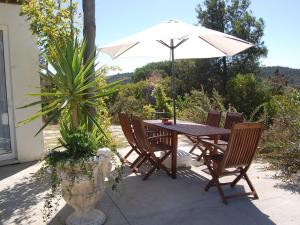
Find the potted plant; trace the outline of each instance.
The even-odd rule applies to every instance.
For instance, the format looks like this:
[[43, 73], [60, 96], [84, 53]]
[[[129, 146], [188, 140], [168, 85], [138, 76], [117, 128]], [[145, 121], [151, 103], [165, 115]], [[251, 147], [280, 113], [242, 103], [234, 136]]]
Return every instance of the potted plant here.
[[84, 54], [86, 46], [86, 41], [79, 42], [77, 38], [72, 37], [57, 43], [51, 43], [55, 48], [54, 55], [46, 59], [51, 69], [50, 71], [42, 68], [40, 72], [45, 82], [51, 83], [51, 88], [44, 89], [39, 93], [29, 94], [32, 96], [40, 96], [42, 100], [23, 106], [22, 108], [30, 107], [34, 105], [42, 105], [42, 109], [34, 115], [27, 119], [21, 122], [21, 124], [26, 124], [39, 117], [47, 115], [45, 123], [37, 133], [41, 132], [45, 127], [53, 121], [58, 121], [60, 125], [60, 131], [59, 146], [49, 151], [44, 158], [44, 165], [41, 171], [45, 174], [50, 176], [51, 190], [46, 200], [45, 205], [49, 209], [45, 214], [45, 221], [51, 216], [53, 199], [62, 191], [62, 196], [76, 211], [67, 218], [67, 224], [103, 224], [105, 220], [105, 216], [101, 211], [94, 209], [95, 205], [102, 195], [104, 188], [104, 180], [111, 167], [111, 151], [107, 148], [102, 148], [109, 145], [109, 140], [97, 118], [91, 109], [96, 107], [98, 100], [117, 91], [119, 81], [104, 86], [97, 83], [96, 56], [91, 55], [85, 63], [84, 58]]

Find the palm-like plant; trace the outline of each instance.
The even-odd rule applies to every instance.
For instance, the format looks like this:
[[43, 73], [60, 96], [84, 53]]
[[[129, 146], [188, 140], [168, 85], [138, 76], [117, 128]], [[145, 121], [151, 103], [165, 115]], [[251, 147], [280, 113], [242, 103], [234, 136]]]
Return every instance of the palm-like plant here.
[[64, 44], [51, 43], [55, 48], [56, 55], [52, 57], [47, 57], [47, 59], [49, 66], [54, 72], [41, 68], [40, 73], [44, 80], [48, 83], [52, 84], [52, 88], [45, 90], [42, 87], [40, 93], [31, 93], [30, 96], [37, 96], [42, 97], [42, 100], [31, 103], [20, 108], [24, 108], [42, 104], [43, 105], [42, 109], [30, 117], [20, 122], [20, 124], [26, 124], [40, 117], [49, 115], [46, 120], [43, 126], [38, 130], [37, 134], [41, 132], [49, 123], [56, 120], [60, 121], [62, 119], [69, 121], [72, 126], [77, 127], [83, 124], [94, 125], [103, 133], [104, 133], [97, 121], [92, 114], [90, 109], [95, 107], [97, 99], [111, 94], [117, 91], [119, 82], [114, 82], [110, 84], [100, 87], [99, 86], [94, 78], [98, 75], [96, 68], [97, 64], [96, 62], [97, 55], [91, 54], [87, 61], [84, 61], [84, 54], [86, 47], [86, 41], [79, 42], [77, 38], [69, 38], [62, 42]]

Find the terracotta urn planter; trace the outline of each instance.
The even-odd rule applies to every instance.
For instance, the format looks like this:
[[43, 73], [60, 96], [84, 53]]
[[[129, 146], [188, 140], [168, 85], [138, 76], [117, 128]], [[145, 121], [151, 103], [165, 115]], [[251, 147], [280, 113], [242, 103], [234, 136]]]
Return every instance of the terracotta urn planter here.
[[104, 184], [107, 174], [111, 169], [111, 151], [107, 148], [103, 148], [98, 150], [97, 157], [86, 162], [84, 167], [81, 165], [76, 165], [72, 167], [65, 166], [57, 171], [59, 176], [62, 180], [62, 196], [67, 203], [73, 207], [75, 211], [67, 218], [66, 223], [68, 225], [100, 225], [104, 223], [106, 219], [105, 214], [101, 211], [95, 208], [96, 203], [98, 202], [103, 194], [105, 188], [105, 184]]

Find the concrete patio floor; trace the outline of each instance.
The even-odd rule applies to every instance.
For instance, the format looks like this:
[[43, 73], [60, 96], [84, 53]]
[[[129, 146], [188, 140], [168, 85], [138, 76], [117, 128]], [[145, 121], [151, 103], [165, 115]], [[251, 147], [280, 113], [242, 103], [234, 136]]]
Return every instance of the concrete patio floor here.
[[[147, 181], [142, 181], [141, 176], [131, 173], [129, 169], [125, 167], [124, 178], [115, 192], [107, 188], [97, 207], [107, 215], [106, 225], [269, 225], [273, 224], [288, 225], [300, 225], [300, 200], [299, 189], [291, 188], [278, 180], [274, 179], [274, 172], [264, 170], [265, 165], [255, 162], [249, 172], [249, 176], [255, 186], [260, 198], [259, 200], [252, 200], [247, 198], [233, 199], [227, 206], [222, 203], [215, 187], [207, 192], [203, 191], [209, 177], [203, 165], [195, 160], [191, 169], [179, 169], [177, 179], [172, 179], [161, 172], [154, 173]], [[39, 169], [39, 163], [35, 162], [0, 167], [0, 224], [43, 224], [42, 212], [43, 206], [43, 198], [48, 188], [47, 184], [33, 180], [32, 175]], [[50, 220], [49, 224], [63, 224], [67, 217], [73, 210], [62, 200], [60, 206], [54, 217]], [[242, 191], [248, 188], [243, 181], [234, 189], [226, 188], [226, 192]], [[182, 139], [179, 145], [181, 149], [186, 150], [190, 148], [189, 143]], [[129, 148], [123, 148], [119, 150], [123, 155]]]

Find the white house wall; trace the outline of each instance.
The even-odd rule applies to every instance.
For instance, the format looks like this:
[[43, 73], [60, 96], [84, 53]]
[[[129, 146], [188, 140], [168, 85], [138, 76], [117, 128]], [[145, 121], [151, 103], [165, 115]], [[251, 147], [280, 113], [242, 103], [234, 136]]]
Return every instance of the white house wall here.
[[21, 121], [40, 109], [39, 107], [23, 109], [15, 109], [25, 104], [39, 99], [26, 96], [24, 95], [37, 91], [34, 87], [39, 86], [38, 63], [38, 50], [36, 44], [36, 39], [29, 30], [29, 27], [24, 17], [19, 16], [20, 12], [20, 6], [13, 4], [6, 4], [0, 3], [0, 29], [2, 27], [6, 28], [8, 43], [6, 43], [8, 47], [8, 67], [10, 68], [6, 68], [6, 77], [10, 78], [11, 87], [7, 87], [9, 93], [11, 91], [12, 101], [8, 104], [12, 104], [13, 112], [13, 119], [15, 126], [15, 133], [11, 140], [15, 143], [15, 158], [21, 162], [30, 161], [40, 159], [43, 152], [43, 143], [41, 134], [35, 137], [34, 136], [37, 131], [42, 125], [41, 118], [27, 125], [18, 127], [17, 126], [17, 122]]

